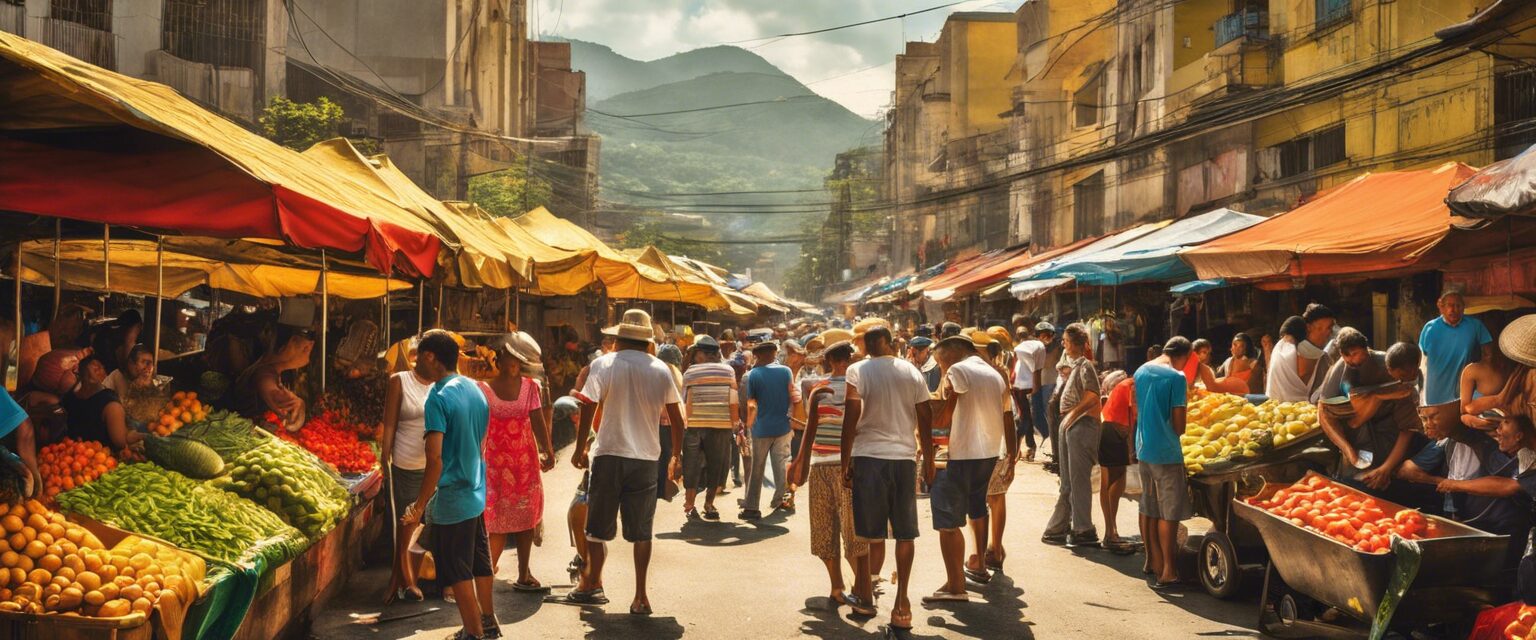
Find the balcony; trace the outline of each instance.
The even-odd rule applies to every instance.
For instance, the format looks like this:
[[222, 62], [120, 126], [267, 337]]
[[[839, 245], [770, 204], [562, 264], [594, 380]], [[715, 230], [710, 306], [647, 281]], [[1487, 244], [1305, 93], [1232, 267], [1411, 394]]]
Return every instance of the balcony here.
[[1248, 10], [1227, 15], [1218, 20], [1213, 27], [1215, 38], [1214, 47], [1219, 48], [1229, 42], [1244, 38], [1252, 40], [1265, 40], [1268, 36], [1268, 16], [1266, 11], [1258, 10]]
[[1192, 105], [1199, 106], [1233, 93], [1271, 85], [1278, 80], [1277, 62], [1272, 52], [1264, 47], [1251, 45], [1252, 39], [1237, 38], [1227, 42], [1196, 60], [1174, 70], [1168, 81], [1168, 99], [1166, 106], [1169, 113], [1176, 114]]
[[185, 60], [162, 49], [150, 53], [150, 71], [157, 81], [172, 87], [184, 95], [215, 110], [248, 122], [255, 121], [257, 106], [257, 80], [254, 70], [243, 67], [220, 66]]
[[115, 44], [114, 35], [109, 31], [100, 30], [75, 22], [60, 19], [39, 17], [34, 19], [32, 27], [26, 32], [28, 37], [88, 63], [108, 69], [115, 69]]

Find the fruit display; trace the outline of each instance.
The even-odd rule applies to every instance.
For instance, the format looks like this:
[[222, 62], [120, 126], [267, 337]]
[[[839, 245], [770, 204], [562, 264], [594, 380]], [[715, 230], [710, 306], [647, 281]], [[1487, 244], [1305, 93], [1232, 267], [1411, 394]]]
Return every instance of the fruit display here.
[[225, 465], [223, 459], [209, 446], [189, 438], [149, 436], [144, 439], [145, 453], [150, 460], [163, 467], [195, 479], [210, 479], [222, 474]]
[[162, 410], [157, 419], [149, 424], [150, 430], [157, 435], [167, 436], [181, 429], [184, 425], [205, 419], [208, 415], [207, 410], [198, 399], [196, 392], [187, 392], [177, 391]]
[[32, 613], [62, 613], [98, 617], [116, 617], [139, 613], [147, 615], [154, 606], [177, 607], [195, 600], [206, 567], [201, 559], [158, 543], [131, 536], [109, 550], [94, 534], [33, 500], [6, 509], [0, 523], [7, 536], [0, 552], [0, 611]]
[[60, 493], [92, 481], [116, 467], [118, 463], [106, 446], [96, 441], [84, 441], [67, 438], [62, 441], [43, 447], [38, 453], [39, 471], [43, 479], [43, 495], [45, 499], [51, 500]]
[[355, 429], [346, 427], [339, 414], [332, 412], [327, 412], [310, 419], [298, 432], [278, 432], [279, 439], [296, 443], [313, 453], [321, 460], [343, 474], [353, 474], [364, 473], [376, 467], [378, 462], [375, 452], [368, 444], [359, 440], [358, 433]]
[[235, 563], [253, 554], [265, 557], [270, 565], [289, 559], [301, 550], [304, 542], [298, 532], [269, 511], [235, 495], [150, 463], [126, 464], [83, 487], [61, 493], [57, 499], [63, 510], [84, 515], [122, 529], [167, 540], [183, 549], [200, 553], [218, 560]]
[[383, 423], [383, 403], [379, 401], [385, 396], [388, 377], [381, 372], [358, 378], [342, 378], [322, 396], [317, 407], [321, 414], [334, 413], [337, 417], [332, 421], [340, 427], [356, 430], [358, 435], [371, 439], [377, 439]]
[[1269, 449], [1283, 445], [1317, 428], [1317, 415], [1315, 406], [1305, 403], [1282, 403], [1271, 400], [1255, 406], [1241, 396], [1221, 393], [1204, 393], [1188, 404], [1186, 429], [1180, 440], [1187, 470], [1193, 474], [1241, 460], [1257, 458]]
[[214, 486], [231, 491], [262, 506], [307, 536], [318, 537], [333, 526], [350, 508], [350, 494], [313, 455], [290, 443], [273, 440], [234, 457], [229, 463], [228, 476], [214, 480]]
[[174, 437], [191, 439], [202, 443], [212, 449], [226, 462], [232, 458], [272, 439], [272, 435], [257, 427], [253, 422], [237, 414], [224, 411], [215, 411], [207, 415], [205, 419], [183, 427], [174, 434]]
[[1311, 475], [1292, 486], [1278, 491], [1265, 501], [1250, 497], [1249, 502], [1300, 527], [1312, 530], [1361, 552], [1379, 554], [1388, 553], [1392, 534], [1411, 540], [1425, 537], [1430, 532], [1428, 520], [1419, 511], [1402, 509], [1389, 517], [1377, 500], [1336, 484], [1322, 476]]

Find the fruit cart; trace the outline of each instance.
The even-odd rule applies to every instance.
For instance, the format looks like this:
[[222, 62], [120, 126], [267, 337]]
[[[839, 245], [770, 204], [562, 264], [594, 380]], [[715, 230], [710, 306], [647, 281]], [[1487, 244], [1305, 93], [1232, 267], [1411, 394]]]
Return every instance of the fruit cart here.
[[1233, 500], [1257, 494], [1270, 485], [1285, 485], [1300, 479], [1309, 471], [1329, 468], [1338, 459], [1338, 453], [1328, 445], [1321, 430], [1315, 430], [1255, 458], [1204, 470], [1188, 478], [1194, 515], [1211, 520], [1212, 527], [1200, 540], [1196, 548], [1195, 566], [1202, 586], [1213, 597], [1224, 599], [1234, 596], [1241, 586], [1245, 571], [1262, 569], [1267, 561], [1265, 546], [1256, 529], [1245, 521], [1233, 517]]
[[[1257, 531], [1269, 553], [1259, 626], [1261, 631], [1274, 637], [1364, 637], [1392, 587], [1394, 573], [1400, 572], [1397, 539], [1391, 552], [1362, 552], [1243, 500], [1234, 500], [1232, 511]], [[1397, 628], [1470, 619], [1482, 607], [1497, 604], [1508, 585], [1501, 586], [1507, 539], [1435, 516], [1422, 516], [1427, 523], [1427, 536], [1414, 542], [1420, 551], [1416, 575], [1402, 574], [1410, 581], [1392, 613], [1385, 613], [1383, 623]], [[1376, 503], [1390, 516], [1407, 509], [1378, 499]], [[1255, 496], [1262, 501], [1284, 487], [1272, 483]], [[1341, 490], [1364, 497], [1360, 492], [1341, 486]]]

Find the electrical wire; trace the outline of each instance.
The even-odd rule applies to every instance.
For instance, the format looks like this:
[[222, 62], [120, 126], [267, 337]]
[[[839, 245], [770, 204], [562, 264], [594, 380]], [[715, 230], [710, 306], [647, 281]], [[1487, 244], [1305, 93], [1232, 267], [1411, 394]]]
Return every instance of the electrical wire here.
[[959, 0], [956, 1], [895, 15], [806, 31], [777, 34], [741, 40], [716, 43], [719, 45], [731, 45], [789, 38], [824, 33], [884, 22], [892, 20], [898, 20], [966, 3], [973, 0]]

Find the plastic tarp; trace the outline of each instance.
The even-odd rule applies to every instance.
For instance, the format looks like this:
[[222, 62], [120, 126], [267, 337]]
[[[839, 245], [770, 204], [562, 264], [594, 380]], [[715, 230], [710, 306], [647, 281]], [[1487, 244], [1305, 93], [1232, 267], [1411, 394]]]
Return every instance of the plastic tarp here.
[[1411, 267], [1451, 232], [1451, 215], [1444, 199], [1452, 188], [1466, 181], [1476, 170], [1462, 163], [1447, 163], [1433, 169], [1376, 173], [1367, 173], [1323, 193], [1314, 200], [1248, 228], [1179, 253], [1180, 257], [1192, 266], [1200, 278], [1257, 279], [1380, 272]]
[[[1109, 235], [1092, 238], [1086, 238], [1073, 243], [1010, 265], [1019, 268], [1010, 274], [1009, 278], [1013, 283], [1010, 287], [1010, 293], [1022, 300], [1027, 298], [1022, 296], [1038, 295], [1044, 292], [1037, 287], [1027, 284], [1031, 279], [1050, 268], [1086, 256], [1110, 249], [1142, 237], [1170, 225], [1169, 221], [1161, 221], [1138, 225]], [[1045, 291], [1056, 288], [1060, 284], [1047, 287]]]
[[1012, 270], [1009, 265], [1010, 261], [1029, 255], [1029, 246], [1000, 250], [984, 260], [978, 261], [971, 267], [959, 271], [941, 281], [937, 281], [925, 287], [924, 297], [932, 301], [945, 301], [958, 294], [963, 295], [975, 290], [983, 288], [1007, 277]]
[[1173, 285], [1169, 287], [1169, 292], [1176, 295], [1192, 295], [1228, 286], [1225, 278], [1213, 278], [1215, 279], [1194, 280]]
[[940, 272], [928, 278], [919, 280], [908, 285], [905, 291], [914, 296], [930, 291], [948, 288], [949, 284], [963, 278], [974, 268], [988, 264], [1002, 255], [1004, 251], [992, 251], [947, 261], [948, 266]]
[[744, 296], [729, 296], [724, 292], [728, 290], [677, 266], [666, 254], [651, 245], [633, 254], [637, 263], [666, 273], [673, 282], [669, 289], [663, 284], [654, 291], [659, 297], [640, 299], [681, 302], [700, 306], [710, 310], [724, 310], [736, 315], [750, 315], [756, 312], [756, 305], [740, 303]]
[[[0, 128], [10, 133], [0, 140], [0, 166], [6, 169], [0, 184], [0, 208], [34, 214], [224, 238], [255, 237], [283, 240], [299, 247], [361, 253], [379, 272], [432, 275], [442, 242], [430, 227], [397, 205], [340, 177], [320, 163], [257, 135], [201, 107], [164, 85], [133, 79], [80, 61], [53, 49], [9, 33], [0, 33]], [[115, 127], [110, 136], [101, 134], [103, 127]]]
[[1016, 282], [1010, 285], [1009, 291], [1017, 300], [1028, 301], [1049, 293], [1059, 288], [1073, 283], [1074, 279], [1070, 277], [1060, 277]]
[[1105, 250], [1084, 255], [1080, 254], [1043, 270], [1034, 278], [1074, 277], [1079, 284], [1092, 286], [1111, 286], [1146, 281], [1175, 281], [1188, 279], [1194, 275], [1193, 269], [1177, 257], [1177, 251], [1253, 226], [1266, 218], [1225, 209], [1217, 210], [1175, 221], [1162, 228]]
[[1454, 187], [1444, 201], [1452, 213], [1470, 219], [1457, 226], [1470, 227], [1508, 215], [1536, 216], [1536, 145], [1513, 157], [1493, 163], [1475, 173], [1462, 183]]
[[445, 284], [456, 287], [505, 289], [528, 284], [532, 276], [532, 266], [528, 256], [519, 251], [520, 247], [498, 241], [499, 232], [494, 231], [488, 220], [478, 217], [479, 209], [450, 208], [423, 190], [393, 164], [386, 154], [365, 158], [347, 139], [337, 138], [316, 144], [303, 153], [364, 188], [408, 211], [436, 234], [453, 242], [458, 249], [443, 252], [439, 263], [448, 268], [442, 280]]
[[[156, 242], [144, 240], [111, 240], [110, 245], [110, 265], [105, 265], [102, 241], [70, 239], [60, 242], [58, 263], [60, 278], [69, 288], [153, 296], [159, 291], [165, 298], [174, 298], [200, 285], [266, 298], [312, 295], [320, 291], [320, 269], [308, 266], [231, 262], [168, 249], [163, 254], [163, 283], [157, 288], [162, 269]], [[405, 290], [413, 287], [409, 281], [330, 270], [327, 274], [328, 295], [351, 299], [377, 298], [384, 295], [386, 286], [391, 290]], [[54, 245], [52, 240], [35, 240], [22, 244], [22, 277], [28, 282], [44, 286], [54, 286]]]

